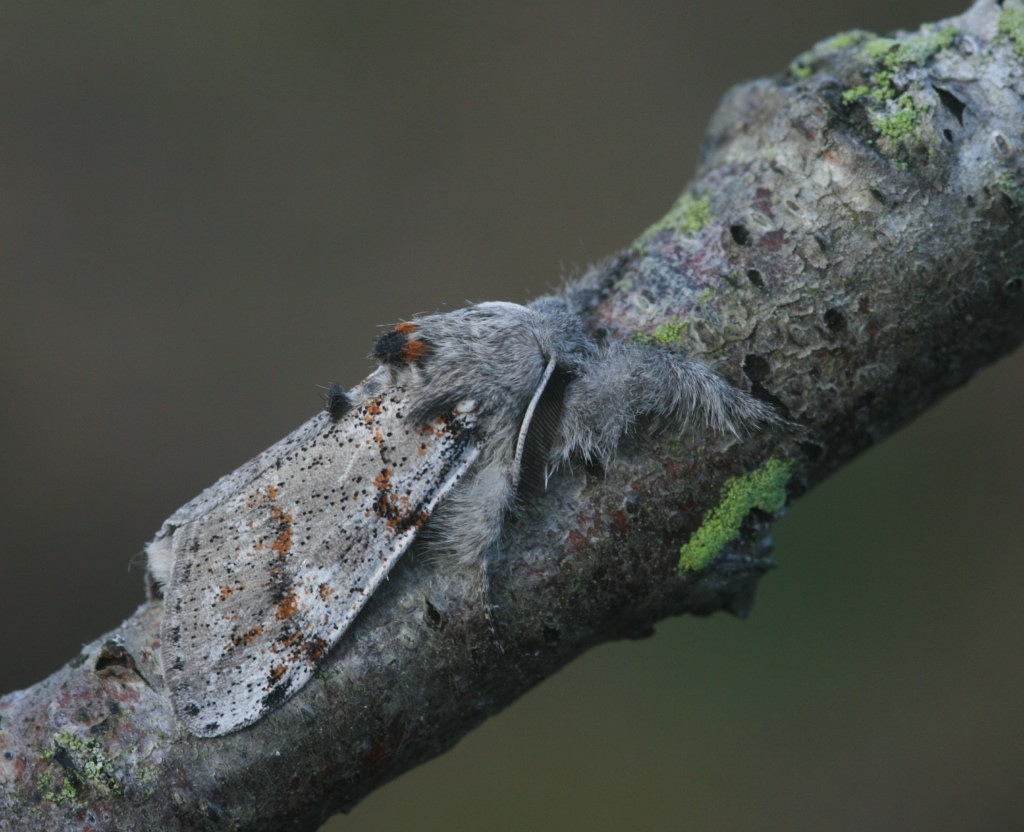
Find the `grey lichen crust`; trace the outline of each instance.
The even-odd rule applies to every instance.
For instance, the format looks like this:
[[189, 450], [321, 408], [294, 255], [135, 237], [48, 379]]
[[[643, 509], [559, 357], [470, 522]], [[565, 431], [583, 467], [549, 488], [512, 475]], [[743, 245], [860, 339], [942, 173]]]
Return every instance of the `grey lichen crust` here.
[[[860, 32], [824, 43], [782, 75], [731, 91], [711, 124], [697, 177], [672, 214], [629, 249], [566, 291], [598, 343], [659, 343], [696, 357], [803, 426], [802, 432], [766, 431], [741, 444], [727, 437], [695, 446], [687, 435], [638, 436], [635, 447], [601, 472], [579, 468], [556, 479], [511, 531], [492, 581], [488, 616], [472, 576], [441, 570], [413, 554], [384, 597], [374, 599], [312, 682], [286, 706], [245, 731], [213, 740], [192, 739], [177, 728], [162, 684], [157, 656], [159, 606], [145, 605], [116, 634], [85, 646], [79, 659], [33, 688], [0, 699], [0, 816], [14, 829], [232, 828], [316, 828], [327, 815], [438, 752], [585, 648], [606, 638], [647, 632], [661, 615], [746, 607], [752, 582], [766, 566], [768, 515], [778, 504], [780, 482], [794, 497], [1020, 342], [1024, 328], [1024, 230], [1021, 221], [1024, 95], [1021, 0], [984, 0], [960, 17], [885, 41]], [[722, 544], [704, 569], [677, 572], [681, 552], [689, 543], [696, 563]], [[733, 540], [735, 516], [754, 506]]]

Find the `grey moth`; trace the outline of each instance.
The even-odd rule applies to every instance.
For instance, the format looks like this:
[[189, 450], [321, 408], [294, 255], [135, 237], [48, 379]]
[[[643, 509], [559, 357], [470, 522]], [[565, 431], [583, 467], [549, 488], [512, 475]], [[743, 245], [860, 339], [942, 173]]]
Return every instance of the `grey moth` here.
[[641, 419], [676, 422], [695, 420], [711, 429], [736, 431], [775, 418], [771, 409], [721, 379], [703, 365], [669, 350], [637, 344], [598, 345], [561, 298], [543, 298], [530, 305], [486, 303], [402, 323], [378, 339], [373, 353], [381, 366], [351, 391], [332, 386], [325, 411], [187, 503], [166, 520], [147, 548], [149, 572], [163, 590], [162, 665], [176, 717], [191, 732], [204, 738], [226, 734], [257, 721], [299, 691], [427, 523], [431, 525], [430, 545], [468, 559], [480, 557], [499, 540], [503, 521], [528, 482], [541, 482], [561, 463], [575, 458], [606, 463], [622, 439]]

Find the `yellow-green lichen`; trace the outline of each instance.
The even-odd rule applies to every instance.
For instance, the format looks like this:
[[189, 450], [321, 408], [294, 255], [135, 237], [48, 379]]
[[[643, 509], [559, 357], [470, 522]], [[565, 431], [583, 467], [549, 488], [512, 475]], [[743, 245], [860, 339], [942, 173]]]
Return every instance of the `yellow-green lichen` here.
[[74, 803], [78, 798], [78, 792], [70, 778], [64, 776], [58, 786], [54, 787], [53, 776], [52, 772], [48, 771], [42, 773], [38, 779], [36, 788], [41, 799], [55, 804]]
[[871, 88], [866, 85], [860, 85], [856, 87], [850, 88], [844, 91], [841, 98], [843, 104], [847, 106], [851, 105], [860, 99], [867, 96], [872, 92]]
[[807, 78], [811, 75], [818, 61], [831, 53], [859, 44], [868, 39], [874, 37], [872, 33], [862, 30], [852, 30], [839, 33], [817, 44], [809, 50], [796, 57], [789, 66], [789, 72], [799, 79]]
[[871, 121], [880, 134], [894, 141], [904, 141], [913, 134], [919, 121], [920, 113], [910, 96], [906, 92], [895, 99], [885, 113], [872, 114]]
[[789, 67], [789, 72], [798, 79], [804, 79], [809, 77], [812, 73], [813, 56], [809, 53], [804, 53], [793, 61]]
[[113, 763], [100, 744], [94, 740], [81, 738], [67, 731], [62, 731], [54, 736], [53, 748], [40, 754], [43, 760], [53, 760], [59, 753], [66, 756], [71, 765], [70, 774], [66, 764], [61, 761], [61, 768], [64, 772], [59, 785], [55, 785], [53, 773], [48, 770], [39, 777], [39, 790], [43, 798], [55, 803], [72, 802], [78, 799], [81, 785], [89, 785], [103, 796], [118, 796], [122, 794], [121, 785], [115, 773]]
[[868, 83], [851, 87], [842, 93], [842, 103], [848, 107], [861, 102], [867, 108], [871, 124], [881, 136], [895, 142], [906, 142], [916, 131], [924, 113], [908, 92], [899, 93], [893, 80], [893, 73], [906, 66], [922, 66], [937, 53], [951, 45], [959, 32], [955, 27], [935, 28], [926, 26], [921, 33], [901, 40], [890, 38], [873, 38], [860, 45], [861, 53], [868, 59], [881, 62], [881, 68], [872, 74]]
[[673, 318], [649, 332], [640, 332], [633, 335], [632, 340], [636, 343], [652, 346], [661, 346], [671, 348], [678, 348], [684, 346], [684, 340], [690, 329], [690, 322], [681, 320], [677, 318]]
[[1009, 174], [1004, 174], [993, 183], [993, 186], [1002, 193], [1012, 202], [1017, 205], [1024, 204], [1024, 182], [1023, 182]]
[[926, 25], [919, 34], [900, 39], [879, 37], [865, 42], [861, 48], [864, 55], [871, 60], [882, 59], [885, 69], [892, 70], [907, 66], [922, 66], [938, 52], [949, 47], [958, 33], [956, 27], [947, 27], [940, 29]]
[[998, 30], [1001, 35], [1005, 35], [1013, 42], [1015, 51], [1018, 56], [1024, 57], [1024, 5], [1019, 4], [1011, 5], [1007, 3], [1000, 14]]
[[709, 223], [712, 218], [710, 200], [707, 196], [697, 198], [689, 193], [683, 193], [666, 215], [660, 220], [651, 226], [639, 237], [634, 245], [637, 250], [641, 250], [646, 242], [663, 230], [671, 230], [677, 233], [686, 234], [694, 234]]
[[795, 460], [783, 461], [773, 457], [758, 469], [744, 476], [730, 479], [725, 484], [720, 502], [704, 519], [700, 527], [680, 549], [680, 557], [677, 568], [680, 573], [703, 569], [721, 551], [724, 546], [739, 536], [742, 521], [754, 508], [774, 515], [784, 507], [786, 499], [786, 486], [795, 466]]
[[861, 49], [861, 53], [871, 60], [875, 60], [893, 52], [900, 42], [894, 38], [882, 37], [875, 37], [863, 44]]
[[821, 42], [816, 48], [819, 54], [825, 54], [859, 44], [872, 37], [872, 33], [864, 30], [857, 29], [841, 32]]
[[897, 96], [896, 90], [892, 80], [892, 73], [887, 70], [881, 70], [871, 75], [870, 85], [864, 84], [845, 90], [842, 96], [842, 103], [849, 106], [865, 98], [872, 104], [881, 107]]

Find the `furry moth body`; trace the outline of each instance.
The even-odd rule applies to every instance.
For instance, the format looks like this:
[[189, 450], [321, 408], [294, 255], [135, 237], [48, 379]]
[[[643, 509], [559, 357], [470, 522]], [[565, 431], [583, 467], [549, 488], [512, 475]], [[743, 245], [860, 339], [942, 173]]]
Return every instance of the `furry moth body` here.
[[666, 350], [640, 345], [597, 346], [560, 299], [546, 298], [529, 305], [486, 303], [401, 324], [378, 339], [373, 353], [382, 365], [352, 391], [331, 388], [325, 411], [173, 513], [147, 547], [149, 571], [164, 591], [162, 662], [175, 713], [188, 730], [200, 736], [220, 736], [255, 722], [300, 689], [429, 519], [432, 545], [468, 558], [479, 557], [500, 535], [503, 519], [528, 480], [537, 482], [559, 463], [577, 457], [604, 463], [641, 417], [674, 421], [697, 420], [713, 430], [735, 431], [775, 418], [771, 410], [698, 364]]

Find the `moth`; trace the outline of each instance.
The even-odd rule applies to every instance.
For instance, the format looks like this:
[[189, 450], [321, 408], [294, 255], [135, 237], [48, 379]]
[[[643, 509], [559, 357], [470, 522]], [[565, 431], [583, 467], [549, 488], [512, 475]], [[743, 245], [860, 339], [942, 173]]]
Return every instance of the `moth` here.
[[695, 421], [712, 430], [736, 432], [775, 418], [772, 410], [697, 363], [667, 349], [637, 344], [598, 345], [562, 298], [548, 297], [526, 305], [490, 302], [399, 324], [376, 341], [373, 354], [381, 366], [351, 391], [332, 386], [323, 412], [176, 511], [146, 547], [150, 574], [163, 591], [162, 664], [176, 717], [189, 731], [204, 738], [226, 734], [255, 722], [300, 690], [426, 525], [431, 527], [429, 546], [477, 559], [499, 540], [504, 518], [522, 496], [561, 464], [575, 459], [606, 464], [624, 436], [642, 420]]

